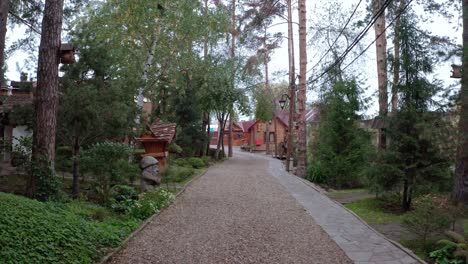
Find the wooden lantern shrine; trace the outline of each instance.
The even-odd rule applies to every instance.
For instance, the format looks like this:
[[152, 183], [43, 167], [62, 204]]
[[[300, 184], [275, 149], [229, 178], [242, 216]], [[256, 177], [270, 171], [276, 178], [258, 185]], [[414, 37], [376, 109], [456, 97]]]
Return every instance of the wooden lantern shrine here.
[[164, 123], [160, 120], [156, 120], [152, 125], [146, 125], [151, 134], [144, 135], [136, 140], [141, 142], [145, 150], [145, 154], [142, 156], [150, 156], [154, 157], [158, 160], [160, 168], [160, 172], [164, 170], [166, 166], [166, 162], [168, 155], [168, 147], [175, 137], [176, 133], [176, 124], [172, 123]]
[[75, 61], [75, 56], [74, 58], [75, 53], [75, 49], [72, 44], [68, 43], [62, 43], [60, 47], [60, 63], [65, 64], [73, 64]]

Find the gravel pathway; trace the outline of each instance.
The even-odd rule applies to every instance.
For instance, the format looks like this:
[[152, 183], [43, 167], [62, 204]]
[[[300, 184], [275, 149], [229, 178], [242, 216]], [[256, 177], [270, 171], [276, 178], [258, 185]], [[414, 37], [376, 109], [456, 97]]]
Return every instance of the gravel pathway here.
[[314, 221], [306, 211], [269, 172], [269, 160], [253, 156], [237, 153], [236, 157], [210, 168], [206, 174], [194, 182], [170, 207], [155, 218], [151, 223], [129, 242], [127, 246], [112, 259], [110, 263], [261, 263], [353, 263], [344, 253]]

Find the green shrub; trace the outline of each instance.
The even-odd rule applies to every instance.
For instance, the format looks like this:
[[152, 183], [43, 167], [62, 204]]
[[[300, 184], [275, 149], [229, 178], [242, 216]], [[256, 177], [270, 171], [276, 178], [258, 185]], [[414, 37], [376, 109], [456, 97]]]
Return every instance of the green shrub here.
[[179, 168], [178, 170], [177, 168], [174, 178], [174, 182], [182, 182], [186, 180], [195, 174], [195, 170], [192, 168]]
[[465, 238], [461, 235], [452, 231], [448, 231], [444, 233], [449, 239], [443, 239], [437, 242], [437, 246], [438, 245], [442, 247], [430, 253], [430, 257], [434, 259], [439, 263], [455, 264], [460, 263], [467, 263], [462, 260], [468, 261], [468, 244]]
[[439, 209], [430, 196], [423, 196], [415, 202], [415, 208], [413, 211], [406, 214], [403, 219], [403, 224], [410, 230], [417, 235], [426, 243], [428, 236], [435, 233], [440, 232], [447, 228], [449, 224], [449, 219], [440, 208]]
[[204, 161], [200, 158], [193, 157], [188, 159], [188, 163], [194, 168], [197, 169], [204, 168], [205, 166], [205, 165]]
[[138, 221], [129, 218], [125, 219], [121, 217], [106, 217], [103, 222], [88, 220], [88, 216], [105, 209], [79, 201], [68, 204], [52, 203], [45, 203], [10, 194], [0, 193], [0, 258], [3, 263], [92, 263], [107, 252], [107, 248], [118, 246], [125, 237], [138, 226]]
[[180, 158], [179, 159], [175, 159], [171, 162], [175, 165], [181, 167], [192, 167], [192, 165], [190, 164], [188, 159]]
[[326, 184], [327, 182], [327, 178], [322, 171], [321, 166], [319, 161], [315, 161], [308, 165], [307, 170], [306, 179], [312, 182], [320, 184]]
[[143, 149], [135, 149], [133, 152], [133, 162], [137, 164], [139, 164], [144, 154], [145, 154], [145, 150]]
[[55, 167], [57, 171], [66, 172], [71, 172], [73, 167], [72, 152], [71, 148], [68, 146], [62, 146], [57, 148], [56, 153], [55, 163]]
[[111, 204], [110, 206], [113, 211], [120, 213], [129, 213], [134, 205], [138, 199], [138, 194], [134, 187], [123, 185], [116, 185], [118, 186], [113, 186], [111, 190], [111, 196], [110, 200]]
[[140, 195], [140, 198], [135, 204], [129, 214], [134, 218], [143, 220], [158, 212], [160, 210], [168, 206], [175, 198], [174, 194], [165, 189], [161, 188], [154, 191], [144, 193]]
[[205, 165], [205, 167], [208, 167], [210, 164], [210, 157], [206, 156], [205, 156], [201, 158]]
[[169, 166], [164, 172], [163, 171], [162, 178], [165, 183], [176, 182], [174, 183], [179, 183], [183, 182], [195, 174], [195, 170], [194, 169], [190, 167], [191, 168], [177, 166], [171, 165], [173, 166]]
[[183, 151], [183, 149], [178, 145], [174, 142], [172, 143], [168, 146], [168, 151], [171, 153], [177, 154], [181, 154]]
[[172, 161], [173, 164], [180, 167], [188, 167], [197, 169], [204, 168], [209, 160], [205, 161], [205, 160], [201, 158], [192, 157], [190, 158], [185, 158], [187, 159], [182, 158], [176, 159]]
[[110, 203], [110, 192], [112, 186], [132, 182], [139, 175], [139, 169], [137, 165], [128, 162], [128, 159], [132, 153], [132, 149], [125, 144], [109, 142], [102, 143], [98, 143], [82, 153], [82, 164], [83, 172], [89, 172], [96, 179], [93, 181], [95, 190], [102, 204], [109, 205]]

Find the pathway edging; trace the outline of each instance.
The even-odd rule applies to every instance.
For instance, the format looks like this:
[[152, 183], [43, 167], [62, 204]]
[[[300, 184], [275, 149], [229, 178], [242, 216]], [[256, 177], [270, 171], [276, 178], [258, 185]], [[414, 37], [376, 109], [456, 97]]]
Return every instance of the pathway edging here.
[[[127, 246], [128, 242], [138, 234], [154, 219], [160, 214], [172, 205], [179, 196], [196, 180], [205, 175], [209, 168], [208, 166], [204, 172], [196, 176], [191, 179], [185, 184], [184, 183], [183, 188], [178, 191], [175, 195], [175, 199], [167, 206], [154, 214], [147, 219], [143, 221], [143, 223], [124, 240], [121, 244], [121, 245], [116, 248], [110, 250], [110, 252], [105, 255], [98, 263], [99, 264], [104, 264], [112, 260], [113, 256], [119, 252], [124, 248]], [[216, 164], [212, 166], [216, 166], [219, 164]]]
[[407, 249], [398, 243], [387, 238], [370, 226], [358, 216], [347, 208], [326, 196], [323, 191], [317, 188], [311, 183], [303, 179], [289, 173], [284, 170], [284, 166], [280, 161], [267, 157], [263, 157], [270, 160], [270, 172], [304, 208], [315, 221], [344, 252], [356, 263], [362, 264], [379, 263], [393, 263], [406, 264], [426, 263]]
[[[391, 243], [402, 250], [403, 251], [419, 262], [423, 264], [426, 264], [426, 262], [420, 258], [410, 250], [402, 245], [396, 241], [390, 239], [376, 230], [376, 229], [371, 226], [359, 216], [351, 210], [344, 206], [340, 203], [329, 197], [325, 195], [325, 196], [333, 202], [341, 207], [350, 213], [355, 217], [362, 223], [372, 230], [378, 235]], [[322, 194], [324, 194], [315, 184], [299, 177], [298, 177], [303, 183], [311, 188], [315, 189], [317, 191]]]

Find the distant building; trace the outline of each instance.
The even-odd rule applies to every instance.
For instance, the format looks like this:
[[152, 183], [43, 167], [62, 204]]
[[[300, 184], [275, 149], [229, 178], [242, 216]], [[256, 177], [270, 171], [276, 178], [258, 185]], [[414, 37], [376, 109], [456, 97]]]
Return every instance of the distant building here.
[[16, 108], [30, 106], [32, 107], [33, 103], [33, 90], [36, 84], [33, 82], [11, 82], [9, 86], [2, 87], [0, 91], [0, 139], [2, 142], [0, 161], [8, 164], [12, 158], [12, 148], [18, 144], [18, 140], [22, 137], [27, 137], [32, 136], [32, 129], [28, 128], [25, 124], [21, 124], [21, 121], [12, 119], [12, 113]]

